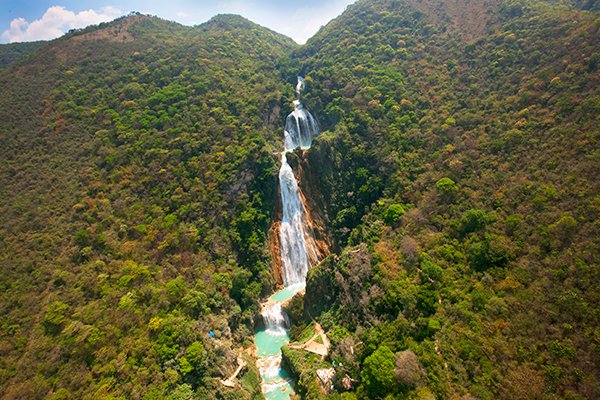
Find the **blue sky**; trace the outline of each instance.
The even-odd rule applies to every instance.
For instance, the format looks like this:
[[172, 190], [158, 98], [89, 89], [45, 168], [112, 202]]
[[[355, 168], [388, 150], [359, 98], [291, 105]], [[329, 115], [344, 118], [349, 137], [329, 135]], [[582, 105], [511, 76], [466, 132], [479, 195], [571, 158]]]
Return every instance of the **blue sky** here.
[[204, 22], [219, 13], [232, 13], [239, 14], [255, 22], [291, 37], [299, 43], [303, 43], [323, 25], [338, 15], [355, 0], [310, 0], [290, 1], [260, 0], [175, 0], [163, 1], [141, 0], [60, 0], [53, 1], [41, 0], [1, 0], [0, 15], [0, 43], [19, 42], [37, 40], [54, 39], [72, 28], [82, 28], [88, 25], [110, 20], [133, 11], [154, 15], [188, 25], [193, 25]]

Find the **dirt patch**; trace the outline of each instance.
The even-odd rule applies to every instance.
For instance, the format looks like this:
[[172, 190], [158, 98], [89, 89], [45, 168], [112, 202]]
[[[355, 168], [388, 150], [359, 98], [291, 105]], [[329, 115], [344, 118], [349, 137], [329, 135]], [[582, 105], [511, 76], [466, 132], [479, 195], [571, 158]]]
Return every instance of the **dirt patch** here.
[[145, 16], [130, 16], [113, 22], [109, 24], [106, 27], [98, 29], [75, 36], [71, 39], [77, 42], [91, 40], [105, 40], [117, 42], [129, 42], [134, 40], [134, 36], [129, 33], [128, 29], [132, 24], [137, 22], [144, 18], [148, 18]]
[[466, 41], [471, 42], [485, 35], [492, 26], [496, 24], [497, 20], [497, 11], [499, 7], [500, 0], [406, 0], [410, 5], [422, 12], [436, 25], [445, 25], [450, 33], [456, 34]]

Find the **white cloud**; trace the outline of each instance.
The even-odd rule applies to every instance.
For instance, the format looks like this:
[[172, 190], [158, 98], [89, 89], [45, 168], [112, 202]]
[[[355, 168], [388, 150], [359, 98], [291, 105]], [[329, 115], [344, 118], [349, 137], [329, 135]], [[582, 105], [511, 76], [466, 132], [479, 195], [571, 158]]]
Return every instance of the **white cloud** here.
[[1, 36], [3, 40], [10, 42], [20, 42], [53, 39], [62, 35], [70, 29], [76, 29], [111, 20], [123, 14], [120, 9], [110, 6], [105, 7], [97, 11], [91, 9], [78, 12], [71, 11], [61, 6], [52, 6], [47, 9], [42, 18], [29, 22], [23, 18], [17, 18], [12, 20], [9, 29], [3, 32]]

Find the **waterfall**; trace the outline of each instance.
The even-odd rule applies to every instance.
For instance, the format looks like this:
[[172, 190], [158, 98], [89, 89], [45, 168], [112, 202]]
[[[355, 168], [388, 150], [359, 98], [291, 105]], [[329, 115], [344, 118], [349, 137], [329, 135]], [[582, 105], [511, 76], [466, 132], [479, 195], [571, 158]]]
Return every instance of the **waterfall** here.
[[313, 116], [307, 111], [299, 100], [294, 101], [295, 110], [287, 116], [284, 134], [284, 145], [286, 151], [291, 151], [298, 147], [305, 149], [310, 148], [312, 141], [312, 137], [319, 133], [317, 124]]
[[[298, 147], [305, 149], [310, 148], [312, 141], [312, 137], [318, 134], [318, 126], [313, 116], [304, 107], [299, 100], [294, 100], [295, 110], [287, 116], [284, 134], [284, 142], [285, 150], [282, 154], [279, 178], [282, 207], [282, 217], [280, 229], [280, 246], [282, 265], [282, 274], [285, 287], [304, 282], [311, 263], [317, 260], [316, 247], [312, 231], [307, 222], [307, 214], [304, 204], [301, 199], [297, 182], [290, 166], [287, 161], [286, 152], [291, 151]], [[304, 80], [299, 76], [296, 90], [299, 97], [304, 85]]]
[[299, 76], [297, 78], [296, 93], [298, 97], [299, 97], [304, 88], [305, 84], [304, 78]]
[[264, 320], [267, 333], [280, 336], [286, 334], [287, 321], [286, 317], [281, 308], [281, 302], [272, 302], [263, 306], [262, 316]]
[[255, 342], [259, 358], [257, 362], [261, 375], [263, 392], [268, 400], [272, 399], [289, 398], [289, 394], [292, 390], [290, 380], [280, 366], [281, 360], [280, 347], [289, 342], [287, 317], [282, 309], [282, 304], [305, 286], [307, 272], [318, 260], [317, 248], [312, 229], [308, 222], [308, 215], [295, 177], [291, 167], [287, 162], [286, 153], [297, 148], [307, 149], [311, 147], [313, 137], [319, 133], [316, 120], [302, 104], [299, 99], [304, 86], [304, 79], [299, 76], [296, 88], [298, 99], [294, 101], [294, 111], [287, 116], [284, 133], [284, 150], [281, 155], [281, 165], [279, 173], [279, 181], [282, 209], [282, 217], [279, 233], [283, 283], [285, 288], [276, 293], [263, 305], [261, 314], [265, 325], [265, 330], [257, 332]]

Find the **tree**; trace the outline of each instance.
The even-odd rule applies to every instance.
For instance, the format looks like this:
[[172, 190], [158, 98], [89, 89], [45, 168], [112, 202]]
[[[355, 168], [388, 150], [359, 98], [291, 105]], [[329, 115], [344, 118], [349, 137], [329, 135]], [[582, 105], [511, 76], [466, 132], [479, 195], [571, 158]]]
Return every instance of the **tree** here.
[[47, 306], [46, 312], [42, 320], [42, 323], [47, 333], [55, 334], [60, 332], [66, 320], [66, 316], [65, 315], [68, 309], [68, 305], [60, 301], [54, 301]]
[[479, 209], [468, 209], [462, 216], [460, 222], [459, 232], [463, 235], [473, 232], [479, 231], [484, 229], [486, 225], [492, 218], [483, 210]]
[[405, 213], [405, 211], [404, 207], [400, 204], [391, 204], [385, 212], [383, 218], [384, 216], [384, 221], [389, 225], [395, 225]]
[[443, 199], [448, 200], [452, 200], [458, 191], [458, 188], [453, 180], [447, 177], [439, 179], [435, 184], [436, 188], [438, 192], [442, 197]]
[[395, 370], [395, 358], [394, 353], [386, 346], [384, 345], [379, 347], [376, 351], [365, 359], [361, 373], [362, 382], [366, 390], [372, 398], [382, 398], [384, 395], [393, 391], [396, 385]]
[[395, 373], [397, 379], [405, 388], [414, 388], [422, 381], [425, 375], [425, 371], [415, 353], [410, 350], [406, 350], [398, 353], [395, 356], [395, 362], [396, 366]]
[[207, 355], [206, 351], [202, 343], [195, 341], [187, 348], [186, 352], [186, 356], [187, 360], [192, 368], [196, 371], [196, 375], [201, 375], [205, 368], [205, 366]]

